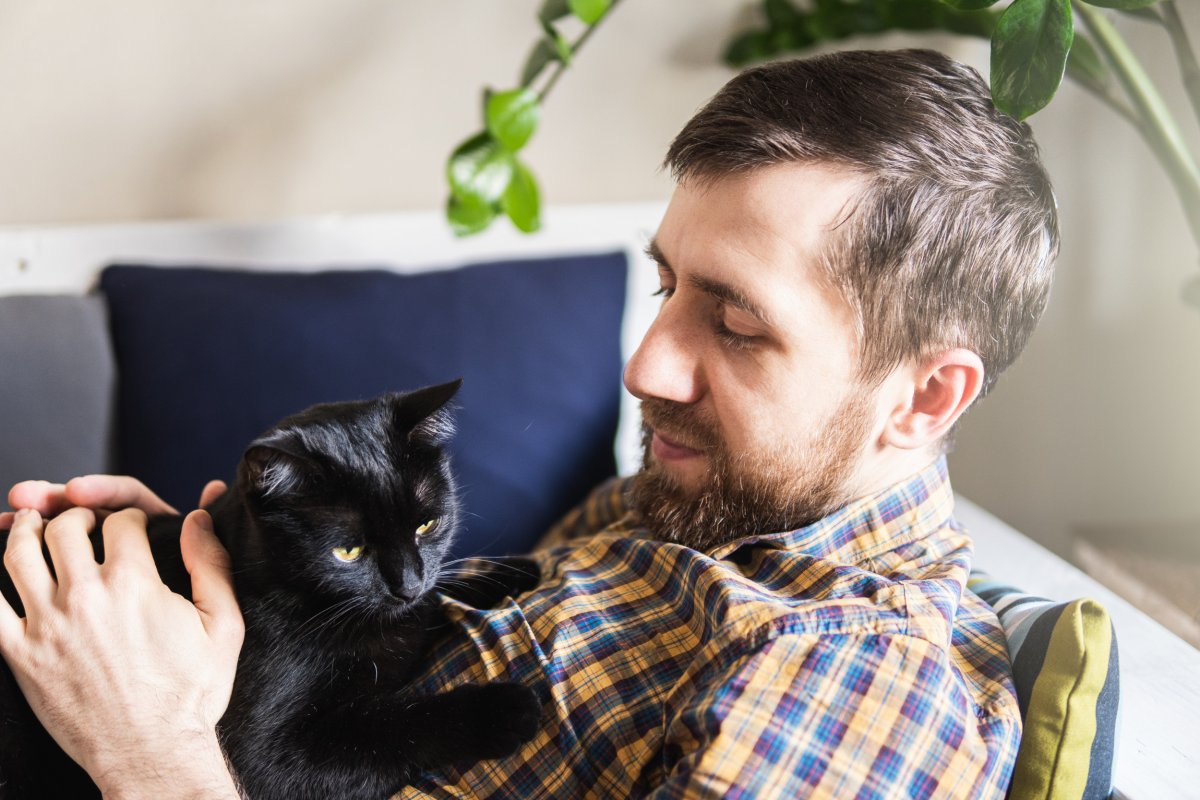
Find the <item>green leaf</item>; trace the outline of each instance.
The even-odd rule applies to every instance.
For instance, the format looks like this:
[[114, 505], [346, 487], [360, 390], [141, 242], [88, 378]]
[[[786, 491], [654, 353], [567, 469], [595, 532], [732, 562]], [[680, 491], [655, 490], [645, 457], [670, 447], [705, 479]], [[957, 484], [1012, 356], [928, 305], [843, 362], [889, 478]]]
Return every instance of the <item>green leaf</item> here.
[[954, 9], [961, 11], [970, 11], [988, 8], [996, 4], [999, 0], [941, 0], [942, 3]]
[[1062, 81], [1073, 39], [1073, 24], [1069, 0], [1015, 0], [1002, 15], [993, 34], [991, 53], [991, 88], [996, 107], [1021, 121], [1044, 107], [1054, 95]]
[[1081, 0], [1089, 5], [1100, 7], [1123, 10], [1130, 10], [1147, 7], [1160, 1], [1158, 0]]
[[545, 0], [541, 8], [538, 13], [538, 19], [543, 25], [547, 25], [563, 17], [567, 16], [572, 12], [566, 0]]
[[548, 38], [542, 38], [535, 45], [527, 58], [521, 74], [521, 85], [530, 86], [534, 80], [548, 64], [559, 60], [558, 52], [554, 44]]
[[593, 25], [601, 19], [611, 7], [612, 0], [566, 0], [572, 13], [587, 25]]
[[453, 194], [461, 199], [476, 198], [486, 203], [494, 203], [500, 199], [512, 178], [514, 160], [512, 154], [504, 149], [486, 131], [473, 136], [458, 147], [451, 155], [447, 170], [447, 176]]
[[752, 30], [739, 35], [727, 45], [723, 58], [725, 63], [729, 66], [739, 68], [754, 62], [764, 60], [776, 54], [770, 35], [766, 31]]
[[495, 93], [488, 99], [485, 115], [487, 130], [502, 147], [511, 152], [516, 152], [522, 148], [533, 134], [540, 117], [539, 95], [535, 91], [523, 87], [516, 89]]
[[789, 0], [765, 0], [764, 9], [768, 24], [772, 27], [784, 27], [793, 25], [799, 17], [799, 13]]
[[889, 11], [889, 20], [891, 27], [909, 31], [925, 31], [937, 28], [941, 17], [946, 13], [946, 7], [939, 3], [919, 2], [893, 2]]
[[532, 233], [540, 228], [540, 198], [539, 189], [534, 175], [524, 164], [516, 162], [513, 177], [502, 199], [503, 208], [516, 227], [526, 233]]
[[1106, 85], [1110, 80], [1110, 73], [1106, 64], [1100, 57], [1091, 41], [1082, 35], [1076, 34], [1068, 58], [1067, 71], [1074, 77], [1099, 86]]
[[976, 11], [972, 12], [952, 12], [948, 14], [944, 22], [945, 29], [952, 33], [990, 39], [1000, 16], [1000, 12], [984, 11]]
[[[737, 67], [767, 59], [788, 51], [805, 51], [816, 45], [863, 35], [877, 34], [895, 30], [920, 31], [942, 30], [960, 34], [989, 38], [1000, 16], [1000, 11], [980, 10], [957, 10], [943, 0], [794, 0], [761, 0], [767, 23], [766, 28], [741, 31], [727, 43], [723, 58], [727, 64]], [[966, 6], [988, 6], [1000, 0], [947, 0]]]
[[558, 59], [568, 66], [571, 64], [573, 52], [570, 44], [551, 24], [544, 24], [543, 26], [546, 36], [554, 48]]
[[499, 213], [495, 203], [489, 203], [477, 197], [462, 197], [452, 194], [447, 203], [446, 215], [454, 233], [458, 236], [468, 236], [485, 230]]

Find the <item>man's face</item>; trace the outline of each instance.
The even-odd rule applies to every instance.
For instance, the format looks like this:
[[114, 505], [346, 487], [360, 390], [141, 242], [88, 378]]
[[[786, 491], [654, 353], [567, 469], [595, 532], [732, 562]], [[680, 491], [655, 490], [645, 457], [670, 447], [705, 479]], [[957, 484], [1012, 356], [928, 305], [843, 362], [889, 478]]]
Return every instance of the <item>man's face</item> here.
[[641, 400], [646, 429], [645, 466], [634, 485], [634, 502], [658, 537], [703, 549], [738, 536], [793, 528], [813, 521], [853, 497], [855, 477], [878, 417], [874, 395], [856, 381], [857, 350], [852, 311], [824, 277], [818, 261], [829, 229], [840, 220], [861, 184], [847, 172], [824, 166], [791, 164], [771, 167], [708, 184], [683, 183], [676, 189], [651, 248], [659, 263], [663, 300], [658, 316], [625, 370], [625, 386]]

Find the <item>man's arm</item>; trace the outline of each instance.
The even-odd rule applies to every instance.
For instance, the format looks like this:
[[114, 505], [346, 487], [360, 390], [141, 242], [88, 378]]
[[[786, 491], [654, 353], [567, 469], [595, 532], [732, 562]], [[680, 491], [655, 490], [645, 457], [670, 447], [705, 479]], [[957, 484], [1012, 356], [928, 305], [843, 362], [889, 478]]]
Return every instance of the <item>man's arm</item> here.
[[850, 634], [814, 635], [781, 635], [709, 675], [698, 674], [699, 687], [687, 697], [670, 703], [665, 746], [667, 777], [652, 795], [657, 798], [709, 797], [1004, 797], [1020, 734], [1016, 721], [981, 719], [940, 650], [926, 641], [906, 636]]
[[[85, 769], [108, 798], [238, 798], [238, 794], [217, 741], [215, 728], [229, 701], [243, 630], [229, 571], [228, 557], [215, 537], [207, 513], [195, 512], [186, 519], [181, 539], [182, 557], [192, 579], [194, 604], [170, 591], [160, 580], [149, 549], [144, 513], [132, 509], [111, 515], [103, 525], [106, 559], [97, 565], [87, 535], [96, 520], [92, 511], [78, 508], [65, 511], [45, 526], [38, 512], [26, 509], [15, 516], [3, 561], [25, 605], [26, 617], [21, 619], [8, 604], [0, 601], [0, 650], [39, 719], [63, 749]], [[43, 536], [56, 570], [52, 575], [42, 552]]]

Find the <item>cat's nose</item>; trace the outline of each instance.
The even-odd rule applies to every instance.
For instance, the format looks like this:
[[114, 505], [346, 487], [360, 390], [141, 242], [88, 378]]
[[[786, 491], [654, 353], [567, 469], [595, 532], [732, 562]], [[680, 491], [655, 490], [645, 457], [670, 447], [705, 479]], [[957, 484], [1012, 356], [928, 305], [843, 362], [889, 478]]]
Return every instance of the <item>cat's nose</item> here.
[[419, 597], [420, 593], [413, 588], [412, 585], [397, 581], [385, 581], [385, 590], [387, 595], [394, 601], [406, 603], [411, 603]]
[[420, 598], [425, 592], [422, 577], [412, 565], [406, 564], [397, 568], [384, 568], [382, 571], [385, 585], [389, 594], [398, 601], [410, 603]]

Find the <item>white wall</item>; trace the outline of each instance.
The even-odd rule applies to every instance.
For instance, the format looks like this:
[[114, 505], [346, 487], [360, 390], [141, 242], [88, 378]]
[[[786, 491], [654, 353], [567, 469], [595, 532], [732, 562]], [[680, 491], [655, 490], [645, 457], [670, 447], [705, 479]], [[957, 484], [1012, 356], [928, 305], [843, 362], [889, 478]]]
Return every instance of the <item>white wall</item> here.
[[[444, 201], [442, 171], [448, 150], [480, 125], [478, 95], [485, 82], [502, 89], [514, 81], [537, 32], [533, 14], [540, 0], [338, 0], [129, 0], [108, 4], [0, 1], [0, 225], [195, 218], [254, 221], [315, 214], [433, 209]], [[1130, 524], [1200, 518], [1200, 492], [1195, 491], [1200, 435], [1200, 315], [1181, 306], [1178, 286], [1197, 268], [1197, 254], [1162, 173], [1121, 121], [1069, 86], [1051, 109], [1033, 119], [1064, 210], [1064, 247], [1051, 309], [1029, 349], [989, 400], [969, 416], [952, 461], [957, 489], [1060, 551], [1073, 528], [1096, 523]], [[731, 74], [717, 60], [729, 31], [748, 11], [742, 0], [625, 0], [552, 95], [528, 155], [552, 204], [664, 199], [671, 187], [656, 166], [676, 129]], [[1175, 83], [1166, 40], [1148, 25], [1124, 24], [1156, 73]], [[985, 45], [939, 39], [954, 54], [986, 69]], [[1195, 38], [1200, 38], [1200, 8], [1181, 2]], [[1177, 90], [1172, 95], [1195, 143], [1195, 125]], [[929, 40], [887, 39], [885, 46]]]
[[[525, 56], [539, 32], [534, 15], [541, 0], [337, 0], [129, 0], [108, 4], [0, 1], [0, 10], [0, 163], [0, 221], [4, 224], [199, 217], [256, 220], [332, 211], [353, 212], [431, 209], [444, 203], [443, 162], [454, 145], [481, 126], [479, 94], [485, 82], [501, 88], [515, 83]], [[529, 147], [551, 202], [661, 199], [670, 183], [655, 170], [670, 135], [728, 73], [716, 63], [721, 31], [734, 8], [727, 0], [680, 3], [633, 0], [604, 27], [546, 109], [543, 132]]]
[[[1061, 203], [1063, 243], [1052, 299], [1044, 320], [1025, 353], [997, 387], [995, 394], [967, 416], [958, 452], [951, 458], [957, 489], [1052, 548], [1065, 553], [1070, 533], [1086, 526], [1144, 530], [1184, 522], [1200, 532], [1200, 311], [1180, 302], [1181, 285], [1200, 267], [1200, 259], [1167, 178], [1130, 127], [1079, 89], [1069, 85], [1050, 108], [1031, 119]], [[1120, 26], [1163, 87], [1195, 153], [1200, 153], [1196, 120], [1184, 98], [1165, 36], [1151, 26], [1136, 22]], [[1194, 40], [1200, 40], [1200, 6], [1179, 2]]]

